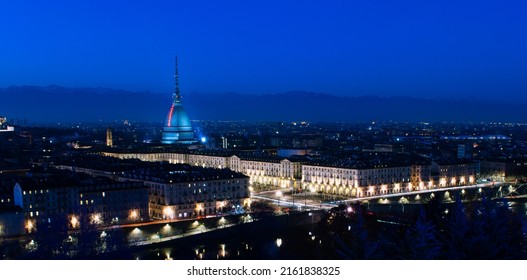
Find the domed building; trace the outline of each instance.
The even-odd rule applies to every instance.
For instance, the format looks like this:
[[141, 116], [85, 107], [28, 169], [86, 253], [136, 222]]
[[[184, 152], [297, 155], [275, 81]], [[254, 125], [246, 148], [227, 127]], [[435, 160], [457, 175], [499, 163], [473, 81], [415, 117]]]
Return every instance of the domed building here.
[[162, 144], [193, 144], [197, 142], [195, 136], [194, 131], [189, 118], [183, 106], [179, 89], [178, 72], [178, 62], [176, 56], [175, 81], [175, 90], [173, 96], [173, 101], [164, 124], [162, 136]]

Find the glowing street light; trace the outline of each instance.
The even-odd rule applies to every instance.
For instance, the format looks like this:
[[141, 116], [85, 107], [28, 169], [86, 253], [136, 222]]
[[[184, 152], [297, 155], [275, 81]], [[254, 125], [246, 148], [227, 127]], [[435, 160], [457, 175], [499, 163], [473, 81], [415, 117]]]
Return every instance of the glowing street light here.
[[224, 258], [225, 258], [226, 255], [225, 244], [221, 244], [220, 247], [221, 248], [220, 252], [220, 256]]
[[79, 225], [80, 224], [78, 218], [76, 216], [72, 215], [70, 221], [70, 225], [71, 223], [72, 228], [77, 228]]
[[174, 210], [172, 209], [173, 208], [168, 206], [163, 209], [163, 214], [165, 219], [173, 219], [175, 214]]
[[28, 220], [26, 224], [26, 227], [25, 227], [28, 231], [30, 233], [33, 231], [34, 227], [34, 225], [32, 221], [30, 220]]
[[166, 250], [165, 251], [165, 256], [166, 256], [165, 260], [172, 260], [171, 255], [171, 251], [172, 250], [168, 249]]
[[137, 210], [131, 210], [129, 215], [129, 219], [131, 220], [135, 220], [139, 217], [138, 212]]
[[[91, 219], [91, 223], [96, 224], [100, 224], [102, 223], [102, 219], [100, 214], [98, 213], [94, 213], [93, 215], [92, 213]], [[73, 221], [72, 224], [73, 226]]]
[[277, 238], [276, 240], [276, 244], [278, 248], [280, 248], [282, 244], [282, 239], [281, 238]]

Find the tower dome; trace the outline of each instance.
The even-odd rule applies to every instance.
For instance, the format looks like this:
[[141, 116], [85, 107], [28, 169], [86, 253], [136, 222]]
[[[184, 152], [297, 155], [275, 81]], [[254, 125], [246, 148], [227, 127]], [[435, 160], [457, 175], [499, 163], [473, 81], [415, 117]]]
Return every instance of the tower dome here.
[[175, 90], [173, 96], [173, 101], [164, 124], [162, 136], [162, 144], [192, 144], [197, 142], [195, 138], [194, 131], [189, 118], [183, 106], [179, 89], [178, 72], [178, 61], [176, 56], [175, 83]]

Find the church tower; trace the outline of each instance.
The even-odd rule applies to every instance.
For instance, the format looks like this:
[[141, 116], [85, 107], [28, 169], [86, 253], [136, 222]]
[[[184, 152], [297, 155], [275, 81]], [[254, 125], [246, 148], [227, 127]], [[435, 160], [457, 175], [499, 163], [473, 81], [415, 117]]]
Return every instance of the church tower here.
[[113, 147], [113, 140], [112, 131], [110, 127], [108, 127], [106, 133], [106, 146], [111, 147]]
[[162, 136], [162, 144], [192, 144], [197, 142], [195, 138], [194, 131], [190, 121], [182, 103], [182, 97], [179, 88], [178, 65], [178, 59], [176, 56], [175, 65], [175, 90], [172, 97], [172, 103], [165, 121]]

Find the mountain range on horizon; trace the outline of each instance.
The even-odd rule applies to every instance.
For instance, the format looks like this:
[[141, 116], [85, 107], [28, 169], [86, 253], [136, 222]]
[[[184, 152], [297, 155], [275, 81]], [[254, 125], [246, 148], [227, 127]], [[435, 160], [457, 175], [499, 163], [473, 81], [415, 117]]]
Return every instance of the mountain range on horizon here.
[[[526, 102], [514, 103], [502, 100], [492, 101], [445, 98], [386, 97], [374, 96], [337, 96], [328, 94], [300, 91], [285, 92], [285, 93], [254, 95], [235, 93], [204, 94], [200, 93], [183, 93], [183, 103], [191, 119], [196, 120], [284, 121], [345, 122], [383, 121], [428, 122], [444, 121], [461, 122], [527, 122], [527, 115], [523, 111], [527, 106]], [[171, 93], [163, 94], [147, 92], [136, 92], [103, 88], [74, 88], [55, 86], [13, 86], [0, 89], [0, 116], [5, 116], [11, 119], [25, 119], [30, 123], [40, 124], [60, 122], [83, 122], [110, 121], [127, 119], [134, 121], [163, 122], [171, 104]]]

